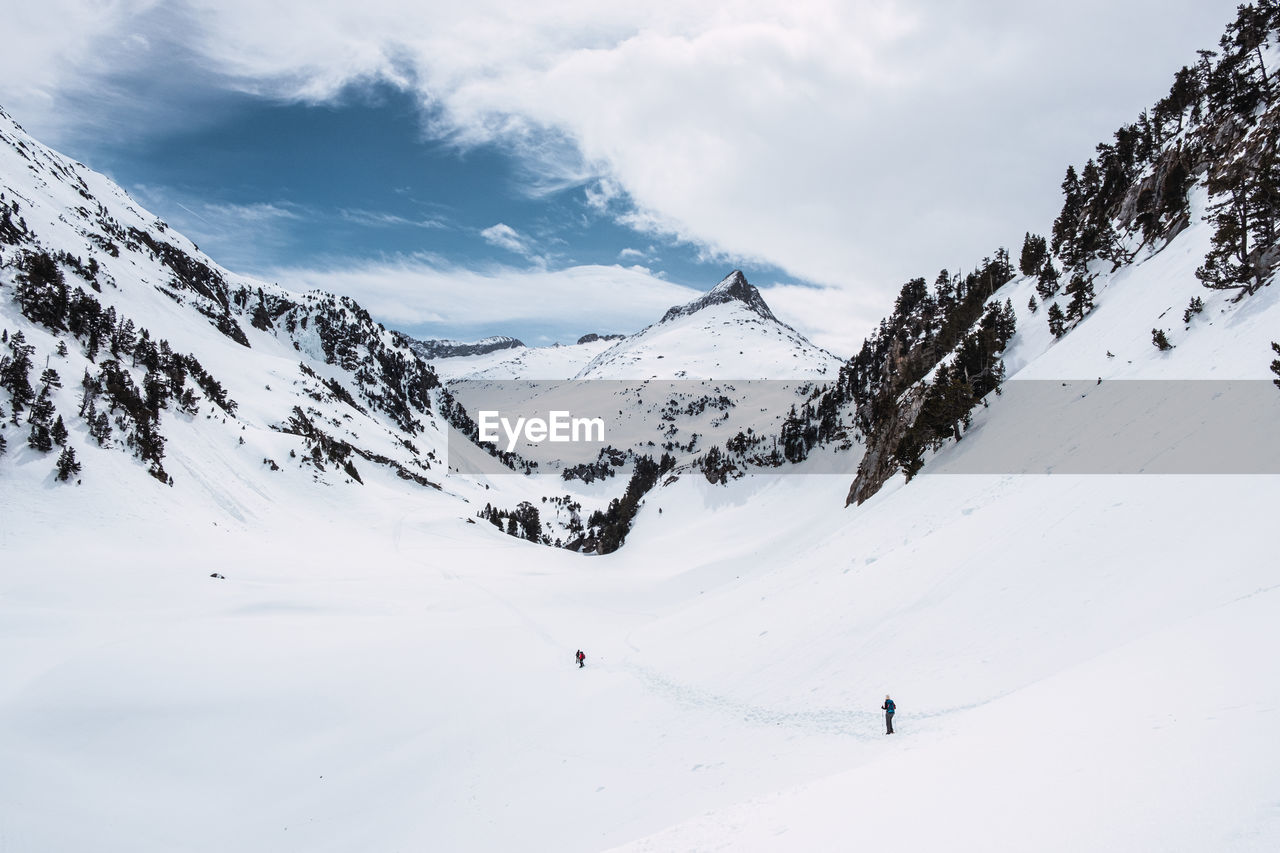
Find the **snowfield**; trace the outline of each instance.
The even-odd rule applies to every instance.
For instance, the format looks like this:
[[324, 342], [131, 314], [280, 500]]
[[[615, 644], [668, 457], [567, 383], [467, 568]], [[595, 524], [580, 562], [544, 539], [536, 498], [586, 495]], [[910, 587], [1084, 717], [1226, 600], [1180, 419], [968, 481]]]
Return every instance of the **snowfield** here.
[[[523, 543], [461, 519], [440, 500], [411, 506], [389, 489], [363, 501], [270, 509], [236, 524], [158, 507], [133, 517], [71, 503], [79, 536], [65, 537], [66, 519], [6, 501], [0, 746], [6, 843], [15, 849], [188, 850], [605, 849], [646, 837], [632, 849], [844, 849], [875, 841], [903, 848], [1269, 850], [1280, 835], [1276, 679], [1270, 677], [1280, 585], [1260, 535], [1277, 493], [1273, 477], [934, 477], [883, 493], [856, 511], [840, 509], [846, 477], [750, 478], [719, 488], [688, 477], [650, 497], [628, 545], [616, 555], [592, 559]], [[898, 700], [897, 734], [886, 739], [878, 706], [886, 691]], [[588, 652], [584, 671], [571, 662], [576, 647]]]

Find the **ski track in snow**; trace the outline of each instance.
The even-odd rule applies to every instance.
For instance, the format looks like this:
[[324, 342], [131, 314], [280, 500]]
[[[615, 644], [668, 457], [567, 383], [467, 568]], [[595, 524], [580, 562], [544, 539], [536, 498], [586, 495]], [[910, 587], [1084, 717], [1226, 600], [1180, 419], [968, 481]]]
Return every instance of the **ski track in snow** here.
[[[646, 691], [686, 709], [722, 716], [753, 726], [781, 727], [816, 736], [836, 736], [864, 741], [881, 740], [884, 736], [884, 712], [856, 710], [845, 708], [808, 708], [793, 710], [773, 708], [745, 703], [707, 690], [696, 685], [675, 681], [644, 665], [628, 660], [623, 663], [622, 669], [637, 679]], [[915, 725], [919, 721], [932, 724], [958, 713], [972, 710], [987, 702], [964, 706], [895, 715], [895, 728], [906, 726], [905, 732], [925, 733], [938, 730], [938, 725]]]

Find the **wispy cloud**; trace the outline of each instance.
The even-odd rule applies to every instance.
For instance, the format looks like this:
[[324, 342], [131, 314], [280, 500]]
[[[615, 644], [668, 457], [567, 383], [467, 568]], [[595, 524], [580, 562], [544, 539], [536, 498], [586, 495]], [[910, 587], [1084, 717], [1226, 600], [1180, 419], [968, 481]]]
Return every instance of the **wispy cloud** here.
[[220, 263], [232, 269], [256, 269], [275, 251], [292, 245], [295, 240], [295, 229], [315, 219], [314, 212], [294, 203], [283, 201], [238, 204], [201, 201], [173, 188], [141, 185], [133, 187], [132, 192], [143, 204], [154, 212], [163, 212], [164, 217], [183, 234], [189, 237]]
[[350, 209], [344, 209], [339, 210], [339, 216], [344, 220], [359, 225], [369, 227], [404, 227], [434, 230], [442, 230], [450, 227], [448, 222], [440, 218], [429, 218], [415, 219], [383, 211], [374, 211], [356, 208]]
[[702, 292], [666, 281], [641, 269], [602, 265], [589, 265], [554, 271], [495, 266], [480, 270], [455, 268], [432, 256], [414, 255], [370, 262], [334, 261], [330, 264], [307, 268], [281, 268], [267, 271], [271, 278], [298, 291], [315, 288], [351, 295], [383, 321], [405, 329], [448, 335], [459, 329], [479, 329], [486, 333], [507, 333], [523, 325], [556, 328], [579, 333], [597, 330], [637, 330], [661, 317], [668, 307], [694, 299]]

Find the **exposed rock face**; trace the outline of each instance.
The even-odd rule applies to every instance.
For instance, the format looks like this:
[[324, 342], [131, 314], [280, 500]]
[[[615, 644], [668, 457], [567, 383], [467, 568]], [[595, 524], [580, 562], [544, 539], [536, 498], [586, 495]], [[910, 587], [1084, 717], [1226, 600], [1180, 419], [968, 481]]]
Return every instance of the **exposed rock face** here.
[[894, 457], [894, 453], [903, 436], [915, 421], [924, 402], [924, 388], [917, 384], [906, 391], [896, 402], [894, 412], [875, 436], [869, 436], [868, 445], [846, 500], [846, 506], [852, 503], [859, 505], [876, 493], [881, 487], [899, 471], [899, 466]]
[[665, 323], [677, 318], [689, 315], [713, 305], [737, 301], [742, 303], [765, 319], [777, 322], [777, 318], [772, 313], [757, 289], [748, 283], [743, 273], [739, 270], [735, 270], [704, 296], [685, 305], [670, 308], [659, 323]]
[[600, 341], [614, 341], [624, 339], [626, 336], [622, 334], [610, 334], [602, 335], [594, 333], [588, 333], [579, 338], [576, 343], [580, 345]]

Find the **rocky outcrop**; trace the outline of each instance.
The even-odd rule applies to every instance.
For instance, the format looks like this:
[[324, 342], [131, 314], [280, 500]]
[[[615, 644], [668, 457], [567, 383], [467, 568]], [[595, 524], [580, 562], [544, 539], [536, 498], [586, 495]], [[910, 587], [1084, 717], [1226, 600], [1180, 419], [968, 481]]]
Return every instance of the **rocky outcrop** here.
[[524, 343], [517, 339], [506, 336], [496, 336], [485, 338], [474, 343], [466, 343], [457, 341], [438, 339], [418, 340], [406, 337], [412, 350], [422, 358], [429, 361], [438, 359], [482, 355], [501, 350], [525, 347]]
[[757, 289], [748, 283], [743, 273], [739, 270], [735, 270], [705, 295], [687, 304], [670, 308], [659, 323], [665, 323], [678, 318], [690, 315], [713, 305], [735, 302], [741, 302], [758, 315], [771, 321], [778, 322]]
[[893, 412], [874, 436], [868, 436], [868, 444], [845, 504], [861, 504], [873, 495], [898, 472], [899, 466], [894, 454], [905, 433], [914, 424], [925, 399], [925, 389], [919, 384], [908, 389], [896, 402]]

